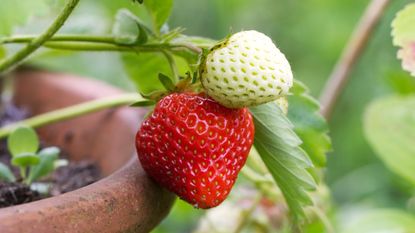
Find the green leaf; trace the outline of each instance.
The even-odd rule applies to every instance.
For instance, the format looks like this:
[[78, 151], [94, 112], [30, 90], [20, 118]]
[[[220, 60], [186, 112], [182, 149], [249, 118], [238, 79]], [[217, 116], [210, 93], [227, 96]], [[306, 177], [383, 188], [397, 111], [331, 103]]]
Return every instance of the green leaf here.
[[113, 26], [112, 33], [117, 43], [129, 45], [134, 44], [143, 44], [147, 42], [148, 37], [147, 33], [144, 28], [145, 27], [137, 17], [127, 9], [122, 9], [117, 12], [115, 22]]
[[415, 22], [415, 3], [407, 5], [404, 9], [399, 12], [398, 13], [392, 23], [392, 29], [393, 43], [401, 48], [398, 52], [398, 56], [402, 61], [403, 69], [409, 71], [413, 77], [415, 74]]
[[40, 159], [36, 154], [32, 153], [22, 153], [12, 158], [11, 163], [12, 165], [21, 167], [25, 167], [35, 165], [39, 163], [40, 161]]
[[415, 217], [408, 213], [400, 210], [386, 209], [374, 209], [376, 210], [365, 211], [359, 211], [353, 215], [351, 220], [351, 222], [349, 218], [345, 227], [339, 232], [344, 233], [378, 233], [382, 232], [387, 233], [407, 233], [412, 232], [415, 228]]
[[39, 15], [45, 13], [48, 8], [47, 3], [43, 0], [0, 0], [0, 20], [1, 24], [0, 31], [0, 35], [9, 35], [15, 27], [25, 24], [33, 15]]
[[38, 164], [31, 167], [30, 172], [28, 178], [28, 182], [30, 183], [42, 177], [47, 175], [54, 170], [54, 162], [58, 159], [60, 151], [60, 149], [56, 147], [49, 147], [41, 150], [38, 154], [40, 160]]
[[169, 91], [173, 91], [175, 90], [175, 86], [171, 79], [168, 76], [161, 73], [159, 73], [159, 77], [158, 75], [159, 80], [168, 92]]
[[158, 79], [158, 73], [164, 73], [168, 75], [172, 75], [170, 68], [166, 59], [162, 54], [152, 54], [142, 53], [138, 54], [128, 53], [124, 53], [122, 57], [126, 71], [130, 78], [135, 84], [137, 88], [140, 93], [149, 93], [154, 91], [163, 89], [162, 85]]
[[288, 117], [294, 125], [294, 130], [304, 143], [300, 146], [307, 152], [316, 167], [324, 167], [326, 164], [326, 153], [331, 150], [331, 141], [328, 135], [328, 126], [324, 118], [319, 114], [320, 107], [319, 103], [309, 94], [307, 88], [300, 81], [295, 81], [293, 87], [291, 90], [292, 95], [288, 96], [289, 106]]
[[4, 164], [0, 162], [0, 180], [10, 182], [15, 182], [16, 180], [15, 176], [9, 168], [9, 167]]
[[414, 141], [415, 137], [415, 95], [411, 95], [405, 97], [395, 96], [384, 98], [377, 100], [370, 105], [367, 110], [364, 117], [364, 128], [365, 136], [376, 153], [391, 171], [406, 179], [415, 186], [415, 145]]
[[[173, 76], [168, 62], [166, 58], [163, 54], [159, 53], [141, 53], [137, 54], [131, 53], [124, 53], [122, 56], [124, 67], [131, 80], [135, 83], [139, 93], [147, 94], [155, 91], [164, 90], [164, 88], [158, 78], [159, 73], [162, 73], [168, 76]], [[175, 56], [174, 58], [175, 60], [180, 74], [184, 74], [189, 68], [185, 60]]]
[[7, 142], [8, 144], [8, 148], [13, 157], [25, 153], [29, 153], [33, 154], [36, 153], [39, 147], [39, 140], [37, 135], [35, 131], [31, 128], [23, 126], [16, 128], [13, 132], [12, 132], [8, 138]]
[[307, 191], [316, 189], [316, 185], [314, 180], [306, 169], [312, 167], [312, 162], [305, 152], [300, 147], [301, 139], [294, 133], [292, 124], [275, 103], [266, 104], [251, 108], [251, 111], [254, 117], [255, 128], [256, 128], [254, 145], [269, 170], [280, 188], [284, 196], [295, 221], [304, 216], [304, 207], [311, 204], [312, 201]]
[[158, 33], [159, 33], [161, 28], [165, 22], [166, 22], [170, 15], [172, 10], [173, 4], [173, 0], [147, 0], [143, 2], [145, 3], [144, 4], [149, 13], [152, 20], [154, 30]]

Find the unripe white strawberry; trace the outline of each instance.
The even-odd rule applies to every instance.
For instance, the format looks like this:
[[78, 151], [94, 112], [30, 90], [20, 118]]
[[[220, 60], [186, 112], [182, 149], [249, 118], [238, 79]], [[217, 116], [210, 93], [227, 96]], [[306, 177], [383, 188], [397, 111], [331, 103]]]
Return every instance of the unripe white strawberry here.
[[200, 72], [201, 81], [206, 93], [221, 104], [229, 108], [238, 108], [254, 106], [275, 100], [281, 96], [285, 96], [288, 92], [293, 83], [293, 77], [290, 65], [282, 52], [277, 48], [269, 37], [257, 31], [243, 31], [233, 35], [221, 43], [213, 47], [206, 57], [202, 61]]

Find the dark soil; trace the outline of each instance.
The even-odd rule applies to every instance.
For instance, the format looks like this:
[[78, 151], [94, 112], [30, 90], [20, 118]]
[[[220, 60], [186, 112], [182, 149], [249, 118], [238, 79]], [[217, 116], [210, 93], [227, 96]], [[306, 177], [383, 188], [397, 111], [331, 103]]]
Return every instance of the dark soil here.
[[[100, 172], [97, 166], [93, 163], [89, 161], [84, 161], [74, 162], [70, 161], [68, 166], [61, 167], [54, 171], [54, 173], [47, 177], [43, 178], [41, 182], [51, 183], [50, 193], [41, 195], [36, 191], [31, 190], [29, 186], [22, 183], [15, 182], [11, 183], [0, 182], [0, 208], [26, 203], [49, 197], [58, 195], [75, 190], [95, 182], [100, 179]], [[4, 125], [27, 118], [30, 115], [24, 109], [18, 108], [12, 104], [3, 102], [4, 105], [0, 108], [0, 126]], [[19, 178], [19, 170], [13, 166], [10, 166], [10, 155], [7, 149], [7, 144], [5, 139], [0, 140], [0, 162], [1, 162], [9, 166], [17, 178]], [[68, 158], [65, 152], [61, 152], [60, 158]]]
[[72, 191], [78, 189], [95, 182], [99, 179], [100, 175], [99, 170], [96, 165], [90, 162], [86, 161], [82, 161], [76, 163], [72, 162], [67, 166], [58, 168], [53, 175], [53, 180], [55, 184], [52, 188], [50, 194], [54, 196], [59, 195], [63, 193]]
[[20, 183], [15, 182], [11, 183], [8, 183], [0, 182], [0, 208], [34, 201], [40, 199], [40, 195], [35, 191], [32, 191], [27, 185]]

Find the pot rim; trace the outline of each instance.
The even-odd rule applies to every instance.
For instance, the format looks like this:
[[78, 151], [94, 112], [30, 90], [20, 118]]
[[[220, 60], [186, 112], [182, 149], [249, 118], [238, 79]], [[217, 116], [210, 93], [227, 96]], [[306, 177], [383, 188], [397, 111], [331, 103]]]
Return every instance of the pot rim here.
[[[130, 232], [148, 232], [158, 224], [167, 214], [170, 210], [175, 198], [173, 194], [155, 184], [145, 173], [135, 155], [123, 166], [116, 171], [94, 183], [76, 190], [60, 195], [33, 202], [0, 209], [0, 226], [2, 233], [33, 232]], [[42, 79], [46, 79], [63, 74], [38, 71], [23, 71], [24, 75]], [[76, 80], [80, 82], [79, 86], [87, 83], [99, 86], [106, 85], [99, 81], [65, 75], [66, 79]]]

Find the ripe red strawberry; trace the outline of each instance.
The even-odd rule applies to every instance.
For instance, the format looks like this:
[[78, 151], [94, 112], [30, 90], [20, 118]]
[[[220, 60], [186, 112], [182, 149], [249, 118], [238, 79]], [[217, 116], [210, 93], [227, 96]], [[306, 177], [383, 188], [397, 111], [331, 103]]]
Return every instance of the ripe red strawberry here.
[[150, 117], [144, 121], [136, 136], [136, 146], [139, 158], [144, 169], [152, 178], [162, 186], [175, 193], [182, 199], [199, 208], [209, 208], [219, 205], [228, 195], [235, 181], [240, 170], [245, 163], [253, 142], [254, 132], [254, 126], [251, 115], [247, 109], [229, 109], [219, 104], [204, 94], [182, 93], [174, 93], [162, 99], [156, 106]]

